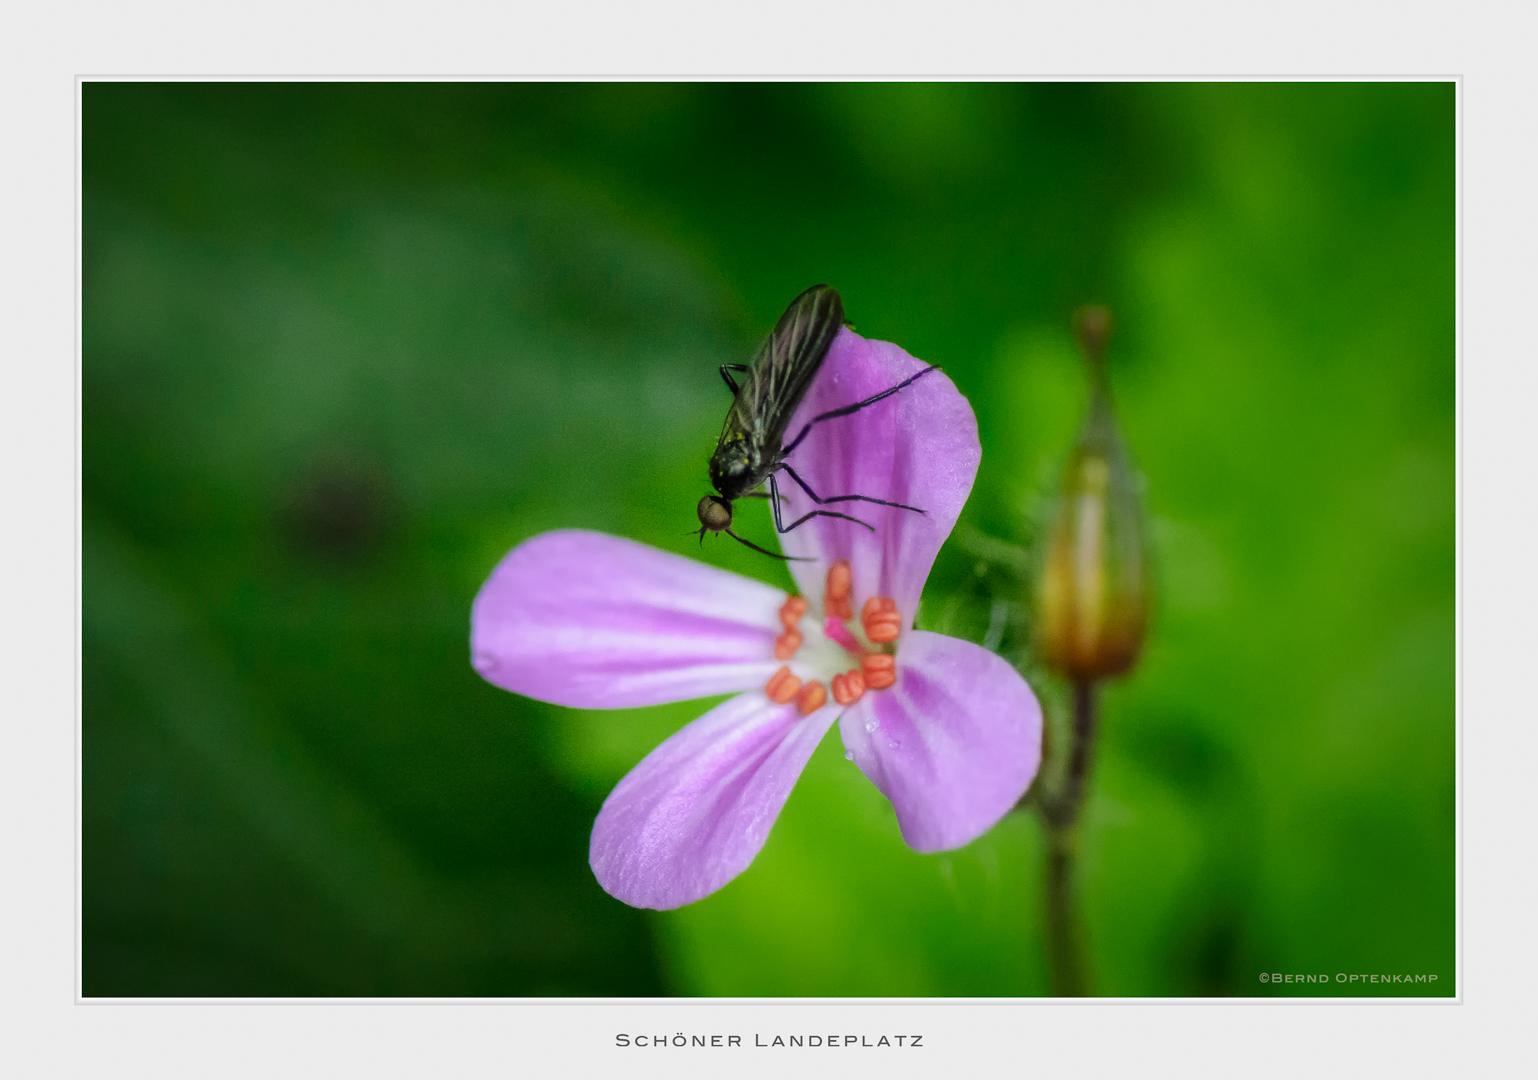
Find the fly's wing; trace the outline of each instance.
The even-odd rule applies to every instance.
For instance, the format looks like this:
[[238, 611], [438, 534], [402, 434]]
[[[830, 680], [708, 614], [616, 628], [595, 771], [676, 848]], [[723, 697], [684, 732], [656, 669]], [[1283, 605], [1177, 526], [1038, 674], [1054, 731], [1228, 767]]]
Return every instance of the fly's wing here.
[[719, 445], [723, 446], [738, 436], [744, 436], [758, 458], [769, 459], [778, 453], [786, 427], [821, 365], [843, 321], [842, 301], [836, 290], [823, 284], [804, 291], [791, 303], [755, 356], [726, 419]]

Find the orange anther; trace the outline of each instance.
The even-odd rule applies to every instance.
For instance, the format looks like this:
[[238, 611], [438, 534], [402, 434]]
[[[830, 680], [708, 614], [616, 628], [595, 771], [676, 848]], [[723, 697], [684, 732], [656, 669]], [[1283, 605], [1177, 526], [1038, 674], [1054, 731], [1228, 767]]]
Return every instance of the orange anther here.
[[871, 653], [862, 658], [861, 669], [867, 690], [882, 690], [893, 686], [896, 681], [896, 666], [895, 657], [881, 653]]
[[804, 716], [808, 716], [826, 703], [828, 695], [821, 681], [813, 680], [804, 685], [796, 696], [796, 706], [799, 713]]
[[845, 673], [835, 675], [831, 681], [834, 700], [841, 706], [848, 706], [861, 698], [866, 688], [864, 678], [859, 670], [855, 669]]
[[808, 602], [803, 596], [790, 596], [779, 609], [779, 619], [787, 630], [794, 630], [799, 621], [808, 609]]
[[894, 641], [899, 637], [902, 627], [902, 619], [893, 598], [872, 597], [865, 604], [862, 613], [862, 622], [866, 635], [872, 643], [883, 644]]
[[774, 651], [775, 658], [782, 661], [790, 659], [800, 647], [804, 639], [803, 635], [798, 631], [791, 629], [780, 635], [776, 640]]
[[852, 618], [852, 611], [850, 600], [852, 589], [852, 571], [848, 560], [840, 559], [831, 566], [827, 574], [824, 607], [824, 615], [842, 620]]
[[781, 666], [766, 684], [765, 691], [768, 697], [777, 704], [786, 704], [796, 697], [798, 692], [801, 688], [801, 680], [791, 672], [788, 666]]

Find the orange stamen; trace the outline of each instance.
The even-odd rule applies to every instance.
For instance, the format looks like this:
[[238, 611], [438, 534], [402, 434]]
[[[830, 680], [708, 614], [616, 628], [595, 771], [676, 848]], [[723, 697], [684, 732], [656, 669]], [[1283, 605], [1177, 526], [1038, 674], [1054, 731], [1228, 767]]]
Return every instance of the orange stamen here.
[[866, 688], [872, 690], [882, 690], [893, 686], [896, 681], [896, 667], [895, 656], [879, 653], [872, 653], [862, 657], [861, 670]]
[[827, 692], [822, 683], [816, 680], [812, 680], [804, 685], [796, 697], [796, 706], [799, 713], [803, 716], [807, 716], [819, 709], [827, 700]]
[[788, 631], [795, 629], [799, 621], [808, 609], [808, 601], [802, 596], [790, 596], [779, 609], [779, 617], [782, 624]]
[[862, 622], [866, 635], [872, 643], [883, 644], [894, 641], [899, 637], [902, 627], [902, 618], [893, 599], [880, 597], [872, 597], [865, 604], [862, 613]]
[[866, 687], [864, 677], [857, 668], [848, 672], [835, 675], [831, 681], [834, 700], [841, 706], [847, 706], [857, 701], [864, 694]]
[[[871, 647], [889, 646], [900, 637], [904, 623], [894, 598], [872, 597], [863, 606], [860, 620], [865, 634], [862, 642], [844, 624], [853, 618], [853, 573], [848, 559], [838, 559], [827, 570], [823, 606], [823, 634], [859, 661], [859, 667], [831, 676], [831, 697], [840, 707], [854, 704], [867, 692], [887, 689], [897, 682], [895, 657], [883, 651], [869, 651]], [[794, 702], [800, 715], [809, 716], [829, 701], [829, 688], [817, 680], [803, 681], [782, 665], [766, 683], [765, 694], [778, 705]], [[781, 605], [777, 614], [784, 629], [775, 640], [774, 657], [781, 662], [791, 659], [804, 643], [804, 634], [797, 628], [810, 607], [803, 596], [790, 595]]]
[[776, 640], [774, 651], [775, 658], [782, 661], [790, 659], [800, 647], [805, 637], [798, 631], [791, 629], [780, 635]]
[[777, 704], [786, 704], [796, 697], [801, 687], [801, 680], [791, 672], [788, 666], [782, 666], [771, 677], [765, 688], [766, 695]]
[[852, 571], [848, 560], [840, 559], [831, 566], [827, 574], [824, 607], [824, 612], [826, 616], [844, 620], [852, 617], [850, 598], [852, 591]]

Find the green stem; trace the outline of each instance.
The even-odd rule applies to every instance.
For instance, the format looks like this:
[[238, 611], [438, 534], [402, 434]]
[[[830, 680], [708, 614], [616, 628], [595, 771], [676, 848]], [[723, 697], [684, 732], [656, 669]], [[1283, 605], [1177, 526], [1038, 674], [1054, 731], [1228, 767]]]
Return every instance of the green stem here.
[[1046, 825], [1046, 856], [1045, 879], [1047, 930], [1047, 948], [1052, 990], [1056, 996], [1087, 996], [1090, 990], [1083, 952], [1083, 939], [1077, 907], [1076, 859], [1078, 844], [1078, 819], [1084, 796], [1096, 732], [1095, 682], [1087, 678], [1074, 681], [1074, 709], [1069, 763], [1062, 791], [1041, 804]]

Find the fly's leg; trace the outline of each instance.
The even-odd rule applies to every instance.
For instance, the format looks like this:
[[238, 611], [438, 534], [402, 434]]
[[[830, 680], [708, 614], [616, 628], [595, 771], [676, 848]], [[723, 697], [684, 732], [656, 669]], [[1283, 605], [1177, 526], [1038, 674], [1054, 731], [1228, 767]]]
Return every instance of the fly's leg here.
[[765, 555], [785, 561], [816, 561], [811, 557], [797, 557], [770, 551], [738, 535], [728, 528], [724, 530], [727, 535], [748, 547]]
[[[823, 510], [814, 510], [793, 521], [790, 525], [783, 525], [780, 507], [780, 501], [783, 497], [778, 492], [775, 478], [772, 473], [768, 480], [773, 494], [772, 506], [774, 511], [775, 526], [778, 532], [782, 534], [791, 531], [813, 517], [822, 516], [846, 520], [859, 524], [874, 532], [874, 527], [859, 519], [845, 514]], [[791, 475], [800, 483], [799, 479], [792, 471]]]
[[856, 494], [827, 497], [819, 497], [789, 464], [782, 462], [777, 466], [789, 475], [814, 502], [821, 504], [849, 501], [860, 501], [922, 513], [926, 512], [921, 508]]
[[932, 365], [897, 384], [872, 396], [855, 403], [817, 415], [807, 423], [795, 438], [781, 449], [779, 456], [783, 458], [793, 451], [806, 436], [814, 425], [823, 421], [852, 414], [885, 398], [900, 391], [930, 372], [938, 369], [938, 365]]
[[738, 364], [720, 365], [719, 371], [734, 397], [740, 391], [737, 383], [732, 377], [730, 372], [746, 373], [749, 369], [748, 365]]

